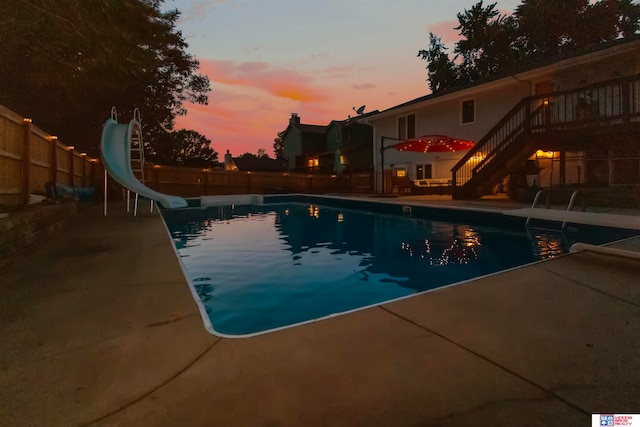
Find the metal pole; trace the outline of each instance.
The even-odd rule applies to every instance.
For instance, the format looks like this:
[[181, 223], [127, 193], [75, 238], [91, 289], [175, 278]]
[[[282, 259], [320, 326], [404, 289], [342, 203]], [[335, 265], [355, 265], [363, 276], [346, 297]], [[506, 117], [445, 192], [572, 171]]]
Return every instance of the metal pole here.
[[104, 173], [104, 216], [107, 216], [107, 172], [105, 168]]
[[385, 181], [384, 160], [384, 150], [385, 152], [384, 142], [385, 136], [381, 137], [381, 145], [380, 149], [381, 157], [381, 186], [382, 184], [381, 193], [385, 195]]
[[385, 150], [386, 150], [393, 147], [394, 146], [389, 146], [385, 147], [384, 144], [385, 139], [396, 141], [404, 141], [400, 139], [392, 137], [382, 136], [381, 137], [381, 144], [380, 149], [381, 157], [382, 187], [382, 194], [386, 193], [385, 192], [385, 184], [384, 163], [384, 154]]
[[551, 205], [551, 191], [553, 183], [553, 176], [554, 158], [555, 152], [556, 151], [552, 152], [551, 161], [551, 167], [550, 178], [548, 195], [547, 202], [547, 209], [549, 209]]

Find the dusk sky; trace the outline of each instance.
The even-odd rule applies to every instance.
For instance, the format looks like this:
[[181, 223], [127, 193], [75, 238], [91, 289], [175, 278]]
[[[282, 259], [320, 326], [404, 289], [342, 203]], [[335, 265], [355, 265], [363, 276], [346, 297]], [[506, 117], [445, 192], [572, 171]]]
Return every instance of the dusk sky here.
[[[273, 141], [277, 133], [287, 127], [291, 112], [299, 113], [302, 123], [324, 125], [334, 119], [341, 120], [356, 114], [351, 108], [366, 105], [365, 112], [384, 109], [429, 93], [425, 70], [426, 62], [417, 57], [417, 51], [427, 47], [429, 30], [441, 36], [449, 49], [458, 38], [453, 28], [457, 25], [456, 14], [475, 4], [475, 0], [170, 0], [164, 6], [179, 9], [182, 13], [178, 25], [189, 45], [188, 51], [200, 60], [201, 72], [209, 77], [212, 87], [208, 106], [186, 104], [188, 114], [177, 119], [175, 127], [193, 129], [208, 137], [221, 157], [228, 149], [235, 156], [263, 148], [273, 158]], [[500, 0], [497, 6], [501, 11], [512, 12], [520, 0]]]

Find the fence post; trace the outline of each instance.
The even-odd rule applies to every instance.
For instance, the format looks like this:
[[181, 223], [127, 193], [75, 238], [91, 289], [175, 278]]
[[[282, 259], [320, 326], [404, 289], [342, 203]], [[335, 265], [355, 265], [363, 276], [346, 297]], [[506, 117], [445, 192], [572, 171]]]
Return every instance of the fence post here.
[[309, 193], [312, 193], [313, 189], [313, 175], [310, 175], [308, 176], [309, 180]]
[[203, 182], [204, 180], [204, 186], [202, 195], [207, 195], [208, 193], [208, 169], [204, 169], [203, 171], [204, 173], [204, 177]]
[[67, 147], [69, 154], [69, 175], [70, 173], [69, 181], [69, 185], [74, 188], [74, 164], [73, 159], [74, 161], [73, 151], [75, 147], [73, 146], [69, 146]]
[[247, 194], [251, 194], [251, 173], [249, 170], [247, 173]]
[[52, 148], [51, 157], [50, 177], [49, 179], [54, 185], [57, 179], [57, 136], [48, 136], [51, 143]]
[[29, 205], [30, 183], [31, 148], [31, 126], [32, 120], [29, 118], [23, 118], [23, 144], [22, 167], [23, 178], [22, 187], [22, 201], [24, 205]]
[[82, 161], [82, 187], [86, 187], [86, 165], [87, 161], [86, 157], [86, 153], [82, 153], [81, 155]]
[[155, 190], [159, 192], [160, 192], [160, 167], [159, 165], [155, 165], [154, 167], [155, 171]]

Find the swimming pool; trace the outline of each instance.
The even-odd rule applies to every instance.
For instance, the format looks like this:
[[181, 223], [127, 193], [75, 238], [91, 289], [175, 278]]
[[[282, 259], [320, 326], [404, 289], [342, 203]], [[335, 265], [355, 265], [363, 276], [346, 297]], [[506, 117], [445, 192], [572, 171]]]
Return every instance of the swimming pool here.
[[[574, 241], [599, 244], [639, 234], [634, 231], [588, 227], [572, 228], [564, 233], [551, 230], [525, 229], [523, 221], [500, 218], [497, 214], [461, 212], [444, 209], [429, 211], [417, 207], [383, 204], [370, 204], [309, 197], [272, 199], [281, 202], [262, 205], [229, 206], [163, 211], [164, 218], [194, 295], [208, 317], [205, 322], [215, 334], [227, 336], [246, 336], [327, 317], [438, 288], [566, 253]], [[455, 222], [444, 221], [442, 217], [456, 217]], [[468, 221], [460, 221], [460, 215], [467, 215]]]

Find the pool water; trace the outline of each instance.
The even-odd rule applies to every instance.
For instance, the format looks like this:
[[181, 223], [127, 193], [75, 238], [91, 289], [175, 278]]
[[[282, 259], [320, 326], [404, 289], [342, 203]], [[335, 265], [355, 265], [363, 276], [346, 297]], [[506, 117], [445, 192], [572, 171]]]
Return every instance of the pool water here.
[[226, 335], [249, 335], [321, 318], [444, 286], [566, 253], [574, 241], [599, 244], [634, 235], [627, 230], [600, 229], [576, 230], [564, 233], [540, 230], [527, 232], [525, 228], [503, 229], [493, 226], [452, 223], [321, 206], [316, 204], [288, 203], [260, 206], [245, 206], [187, 209], [163, 214], [189, 280], [205, 309], [215, 332]]

